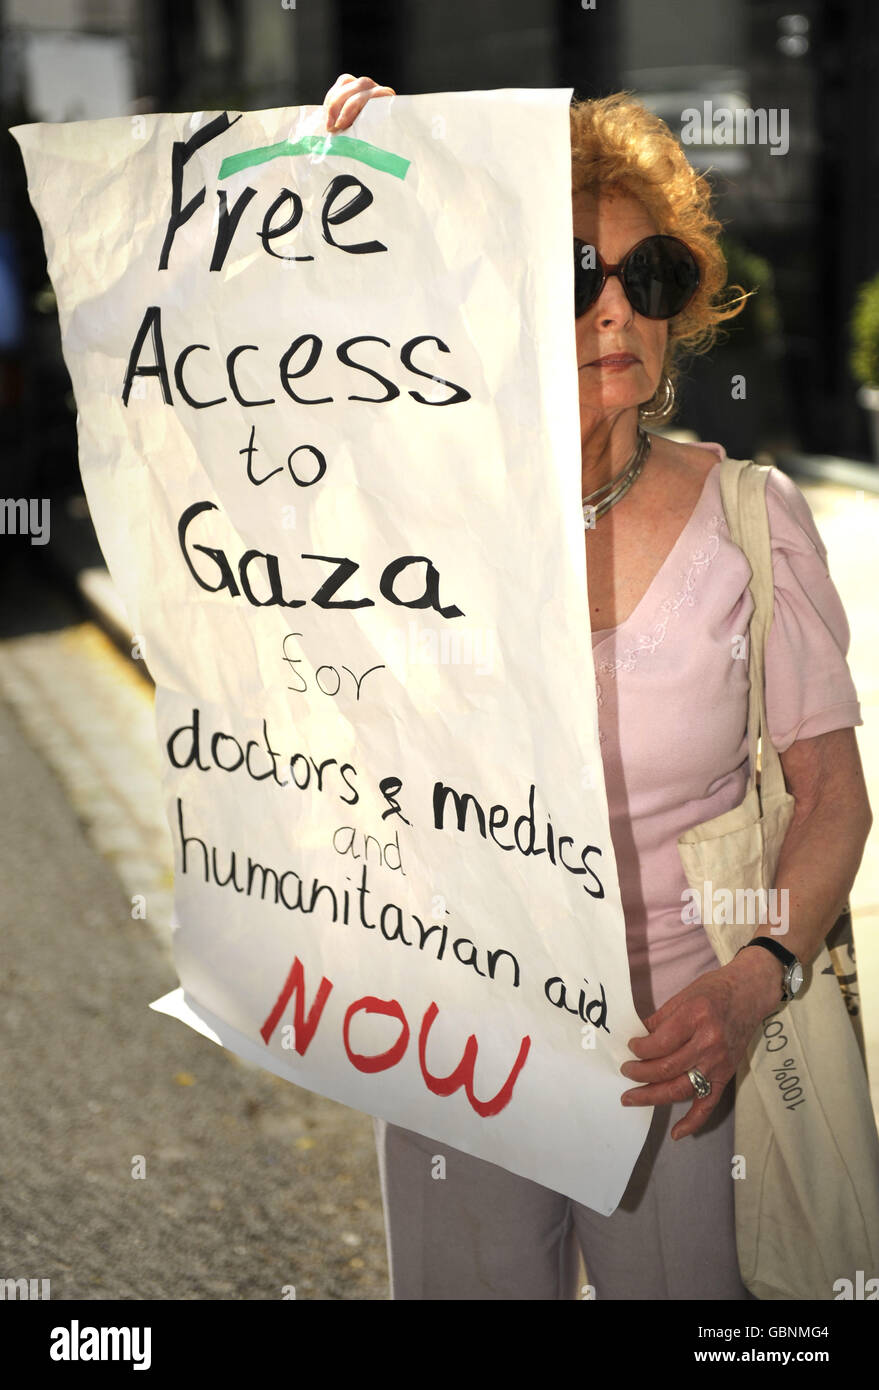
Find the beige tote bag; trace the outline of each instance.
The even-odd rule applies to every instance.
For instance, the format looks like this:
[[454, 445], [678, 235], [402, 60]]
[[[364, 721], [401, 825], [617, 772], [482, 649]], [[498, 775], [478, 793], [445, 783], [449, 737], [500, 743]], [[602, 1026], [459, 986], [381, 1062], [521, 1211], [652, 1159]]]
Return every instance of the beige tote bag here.
[[[827, 948], [823, 945], [799, 995], [766, 1018], [756, 1032], [736, 1075], [734, 1174], [737, 1251], [742, 1281], [757, 1298], [831, 1300], [849, 1295], [879, 1273], [879, 1143], [863, 1061]], [[750, 778], [742, 804], [684, 833], [677, 842], [689, 885], [701, 894], [720, 889], [772, 889], [779, 857], [795, 801], [786, 790], [781, 762], [765, 729], [764, 648], [772, 619], [774, 590], [765, 491], [768, 468], [745, 461], [725, 459], [721, 465], [721, 488], [730, 534], [749, 559], [754, 610], [750, 626], [748, 727]], [[760, 930], [759, 920], [746, 911], [737, 922], [704, 926], [721, 966]], [[757, 780], [758, 737], [762, 762]]]

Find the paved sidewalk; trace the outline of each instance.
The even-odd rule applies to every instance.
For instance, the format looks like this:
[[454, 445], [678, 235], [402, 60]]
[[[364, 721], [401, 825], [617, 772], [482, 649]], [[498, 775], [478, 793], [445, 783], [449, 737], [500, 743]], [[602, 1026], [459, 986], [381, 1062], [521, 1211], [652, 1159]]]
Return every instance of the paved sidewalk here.
[[849, 621], [851, 640], [848, 659], [861, 704], [863, 723], [856, 731], [875, 823], [850, 897], [861, 995], [867, 1058], [874, 1109], [879, 1118], [879, 659], [877, 601], [879, 590], [879, 494], [829, 482], [797, 481], [808, 501], [827, 549], [831, 575], [841, 595]]

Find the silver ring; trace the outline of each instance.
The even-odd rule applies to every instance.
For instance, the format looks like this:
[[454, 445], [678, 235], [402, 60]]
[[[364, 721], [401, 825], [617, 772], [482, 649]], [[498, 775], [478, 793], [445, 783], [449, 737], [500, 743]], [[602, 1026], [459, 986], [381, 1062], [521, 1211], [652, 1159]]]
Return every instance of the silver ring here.
[[696, 1093], [699, 1098], [705, 1098], [711, 1093], [712, 1087], [711, 1083], [703, 1074], [700, 1070], [694, 1068], [687, 1071], [687, 1074], [693, 1086]]

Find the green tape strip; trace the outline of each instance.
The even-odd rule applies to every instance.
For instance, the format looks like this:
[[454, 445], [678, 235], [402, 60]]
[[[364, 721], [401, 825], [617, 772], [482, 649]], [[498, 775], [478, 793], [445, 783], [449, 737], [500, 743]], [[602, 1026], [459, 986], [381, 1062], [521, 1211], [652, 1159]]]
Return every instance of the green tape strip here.
[[304, 136], [296, 142], [284, 141], [226, 157], [221, 164], [218, 177], [223, 179], [245, 168], [262, 164], [280, 157], [314, 153], [339, 155], [357, 160], [401, 179], [405, 178], [411, 161], [361, 140], [339, 135], [328, 135]]

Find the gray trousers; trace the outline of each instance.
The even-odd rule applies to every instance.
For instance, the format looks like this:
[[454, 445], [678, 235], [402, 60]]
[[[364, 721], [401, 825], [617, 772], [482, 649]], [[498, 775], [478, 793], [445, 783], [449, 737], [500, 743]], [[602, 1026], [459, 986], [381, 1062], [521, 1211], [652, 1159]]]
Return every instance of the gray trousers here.
[[690, 1108], [690, 1101], [656, 1108], [648, 1136], [619, 1207], [609, 1218], [523, 1177], [382, 1120], [374, 1120], [393, 1300], [566, 1300], [577, 1299], [746, 1300], [754, 1298], [740, 1280], [735, 1245], [733, 1158], [734, 1085], [731, 1081], [708, 1123], [693, 1136], [672, 1142], [669, 1130]]

